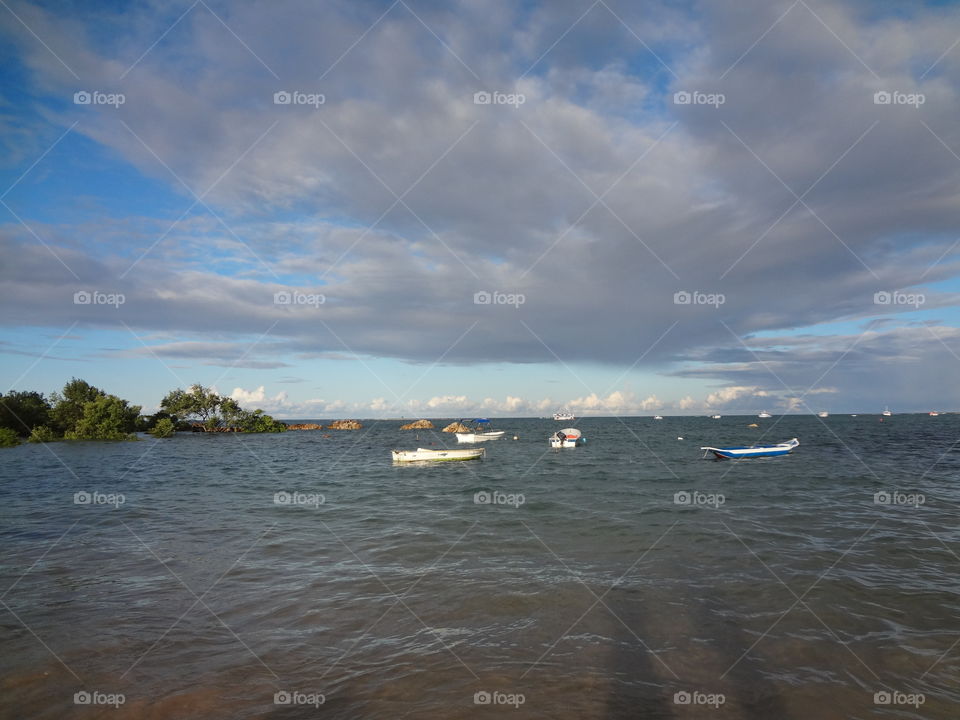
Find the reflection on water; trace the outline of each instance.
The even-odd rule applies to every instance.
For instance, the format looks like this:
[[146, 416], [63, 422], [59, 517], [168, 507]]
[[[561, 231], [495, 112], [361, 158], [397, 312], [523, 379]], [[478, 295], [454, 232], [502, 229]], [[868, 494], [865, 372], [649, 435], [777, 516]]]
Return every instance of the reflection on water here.
[[[950, 718], [958, 716], [959, 608], [958, 453], [948, 452], [960, 429], [960, 417], [899, 417], [880, 425], [872, 415], [855, 418], [775, 418], [756, 430], [745, 427], [753, 418], [579, 421], [589, 443], [580, 449], [551, 451], [545, 442], [553, 421], [519, 420], [499, 423], [521, 439], [491, 442], [484, 462], [412, 467], [392, 466], [389, 449], [448, 444], [441, 433], [405, 433], [385, 422], [326, 438], [312, 431], [265, 437], [182, 435], [167, 441], [33, 445], [4, 451], [2, 474], [3, 717], [272, 718], [463, 717], [501, 713], [543, 718], [847, 718], [851, 717]], [[734, 463], [700, 460], [699, 445], [744, 442], [775, 424], [766, 441], [799, 436], [803, 445], [790, 457]], [[77, 492], [124, 497], [121, 504], [74, 504]], [[522, 504], [476, 503], [480, 491], [525, 497]], [[714, 497], [713, 504], [677, 504], [676, 493]]]

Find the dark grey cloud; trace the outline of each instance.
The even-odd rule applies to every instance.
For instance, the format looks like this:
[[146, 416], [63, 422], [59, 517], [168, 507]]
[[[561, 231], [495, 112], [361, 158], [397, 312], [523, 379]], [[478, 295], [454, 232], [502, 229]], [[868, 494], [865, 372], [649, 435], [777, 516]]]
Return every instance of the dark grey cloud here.
[[[26, 5], [18, 9], [84, 81], [122, 89], [129, 97], [122, 109], [56, 116], [135, 166], [194, 198], [179, 182], [201, 194], [228, 227], [199, 208], [129, 269], [167, 227], [141, 218], [113, 218], [97, 228], [45, 228], [45, 235], [82, 281], [125, 293], [127, 301], [115, 314], [66, 302], [76, 281], [20, 228], [8, 227], [5, 242], [28, 243], [6, 267], [5, 298], [22, 308], [17, 321], [38, 325], [127, 323], [131, 328], [213, 338], [225, 346], [270, 330], [252, 363], [282, 368], [284, 354], [364, 353], [419, 362], [584, 361], [619, 364], [697, 361], [704, 366], [679, 373], [747, 386], [776, 386], [733, 337], [888, 314], [874, 302], [875, 292], [923, 291], [927, 308], [956, 306], [956, 297], [930, 287], [960, 273], [955, 247], [960, 156], [960, 53], [947, 53], [960, 28], [957, 9], [916, 7], [906, 14], [884, 15], [866, 3], [757, 3], [732, 6], [606, 3], [585, 14], [583, 3], [546, 3], [527, 8], [469, 2], [400, 4], [381, 18], [389, 4], [210, 5], [250, 47], [246, 49], [200, 6], [120, 80], [170, 18], [152, 6], [130, 13], [128, 39], [106, 44], [88, 18], [63, 18]], [[792, 386], [835, 360], [846, 335], [837, 347], [813, 336], [790, 340], [764, 356]], [[917, 379], [948, 374], [954, 360], [934, 338], [895, 325], [881, 336], [915, 365]], [[68, 94], [78, 81], [45, 49], [21, 37], [18, 45], [40, 89]], [[891, 364], [857, 350], [837, 366], [858, 368], [848, 381], [884, 378]], [[320, 307], [277, 307], [272, 296], [287, 284], [326, 296]], [[325, 93], [320, 108], [273, 105], [278, 89]], [[518, 107], [473, 104], [476, 91], [522, 92], [527, 101]], [[921, 107], [874, 104], [875, 91], [924, 92]], [[474, 305], [475, 291], [523, 293], [521, 307]], [[720, 107], [673, 104], [677, 90], [724, 94]], [[723, 294], [720, 307], [674, 304], [680, 291]], [[212, 243], [231, 254], [232, 271], [209, 252]], [[197, 356], [216, 363], [219, 351], [208, 347]], [[380, 17], [354, 50], [347, 50]]]

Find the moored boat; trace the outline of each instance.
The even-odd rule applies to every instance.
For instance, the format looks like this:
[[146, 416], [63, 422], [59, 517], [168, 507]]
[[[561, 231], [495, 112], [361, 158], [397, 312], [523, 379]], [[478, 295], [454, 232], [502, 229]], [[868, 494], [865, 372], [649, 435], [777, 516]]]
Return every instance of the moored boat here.
[[565, 408], [553, 414], [553, 419], [556, 421], [571, 421], [575, 420], [574, 414], [568, 409]]
[[549, 438], [550, 448], [572, 448], [583, 444], [585, 440], [579, 430], [575, 428], [566, 428], [553, 433]]
[[506, 431], [492, 431], [484, 428], [490, 421], [484, 418], [478, 418], [473, 421], [474, 425], [469, 432], [459, 432], [455, 433], [456, 437], [458, 443], [472, 443], [483, 442], [498, 439], [504, 435]]
[[794, 438], [786, 442], [770, 445], [736, 446], [719, 448], [708, 446], [700, 448], [706, 452], [711, 452], [719, 459], [737, 459], [780, 456], [788, 454], [799, 445], [798, 439]]
[[431, 449], [419, 448], [415, 451], [392, 450], [392, 457], [394, 462], [457, 461], [477, 459], [483, 457], [485, 452], [484, 448], [477, 449]]

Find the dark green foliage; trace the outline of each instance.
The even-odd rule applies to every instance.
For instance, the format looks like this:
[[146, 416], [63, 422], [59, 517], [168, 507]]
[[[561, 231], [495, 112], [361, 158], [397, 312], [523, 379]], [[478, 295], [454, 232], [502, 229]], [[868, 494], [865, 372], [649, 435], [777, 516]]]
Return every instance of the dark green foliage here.
[[9, 428], [21, 436], [28, 436], [34, 427], [50, 423], [50, 405], [42, 394], [34, 391], [12, 391], [4, 395], [0, 395], [0, 427]]
[[84, 405], [82, 415], [73, 428], [65, 433], [65, 438], [73, 440], [117, 440], [132, 439], [141, 406], [129, 406], [127, 401], [112, 395], [102, 395]]
[[172, 436], [175, 434], [176, 430], [174, 423], [170, 418], [166, 417], [158, 420], [150, 432], [155, 438], [167, 438]]
[[53, 393], [51, 397], [53, 401], [53, 407], [50, 414], [53, 421], [54, 429], [65, 435], [75, 430], [77, 424], [84, 415], [86, 404], [105, 396], [104, 392], [83, 380], [74, 378], [65, 385], [62, 393]]
[[55, 441], [60, 439], [54, 431], [48, 425], [41, 425], [33, 428], [33, 429], [28, 438], [28, 442], [33, 443], [42, 443]]
[[235, 400], [219, 395], [211, 389], [198, 384], [186, 391], [179, 389], [170, 392], [161, 403], [161, 411], [173, 418], [201, 423], [207, 430], [212, 431], [218, 428], [239, 428], [245, 432], [284, 432], [287, 426], [258, 410], [251, 412], [243, 410]]
[[16, 447], [20, 441], [16, 432], [10, 428], [2, 427], [0, 430], [0, 448]]
[[284, 432], [288, 429], [286, 424], [276, 420], [259, 409], [252, 412], [245, 412], [240, 425], [245, 432], [257, 433], [274, 432]]

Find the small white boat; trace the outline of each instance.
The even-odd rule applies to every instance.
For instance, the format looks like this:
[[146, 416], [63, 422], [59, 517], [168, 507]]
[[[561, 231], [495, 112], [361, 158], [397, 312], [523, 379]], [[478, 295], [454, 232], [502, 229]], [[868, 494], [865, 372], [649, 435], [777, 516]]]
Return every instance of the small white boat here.
[[550, 448], [572, 448], [583, 444], [585, 440], [579, 430], [575, 428], [566, 428], [553, 433], [549, 438]]
[[454, 449], [450, 450], [440, 449], [429, 449], [419, 448], [415, 450], [406, 451], [398, 450], [392, 451], [393, 461], [399, 463], [405, 462], [446, 461], [458, 461], [482, 458], [485, 452], [484, 448], [476, 449]]
[[760, 418], [771, 418], [772, 416], [769, 412], [765, 411], [761, 411], [758, 415], [757, 417]]
[[574, 414], [568, 409], [565, 408], [553, 414], [553, 419], [556, 421], [571, 421], [575, 420]]
[[652, 418], [655, 420], [662, 420], [663, 418], [662, 416], [658, 415], [657, 415]]
[[720, 448], [707, 446], [700, 449], [706, 452], [711, 452], [719, 459], [737, 459], [780, 456], [788, 454], [799, 445], [798, 439], [794, 438], [786, 442], [772, 445], [736, 446]]
[[715, 414], [709, 417], [714, 420], [718, 420], [721, 419], [722, 416], [718, 414]]
[[892, 413], [887, 406], [881, 414], [885, 417], [889, 417], [892, 416]]
[[821, 411], [816, 414], [820, 418], [825, 418], [829, 417], [829, 412], [825, 411]]
[[490, 422], [484, 418], [479, 418], [474, 420], [474, 427], [470, 432], [462, 433], [455, 433], [456, 437], [458, 443], [473, 443], [489, 441], [498, 439], [504, 435], [506, 431], [492, 431], [484, 429], [484, 425]]
[[937, 411], [931, 411], [927, 414], [931, 417], [935, 417], [939, 416], [940, 413]]

